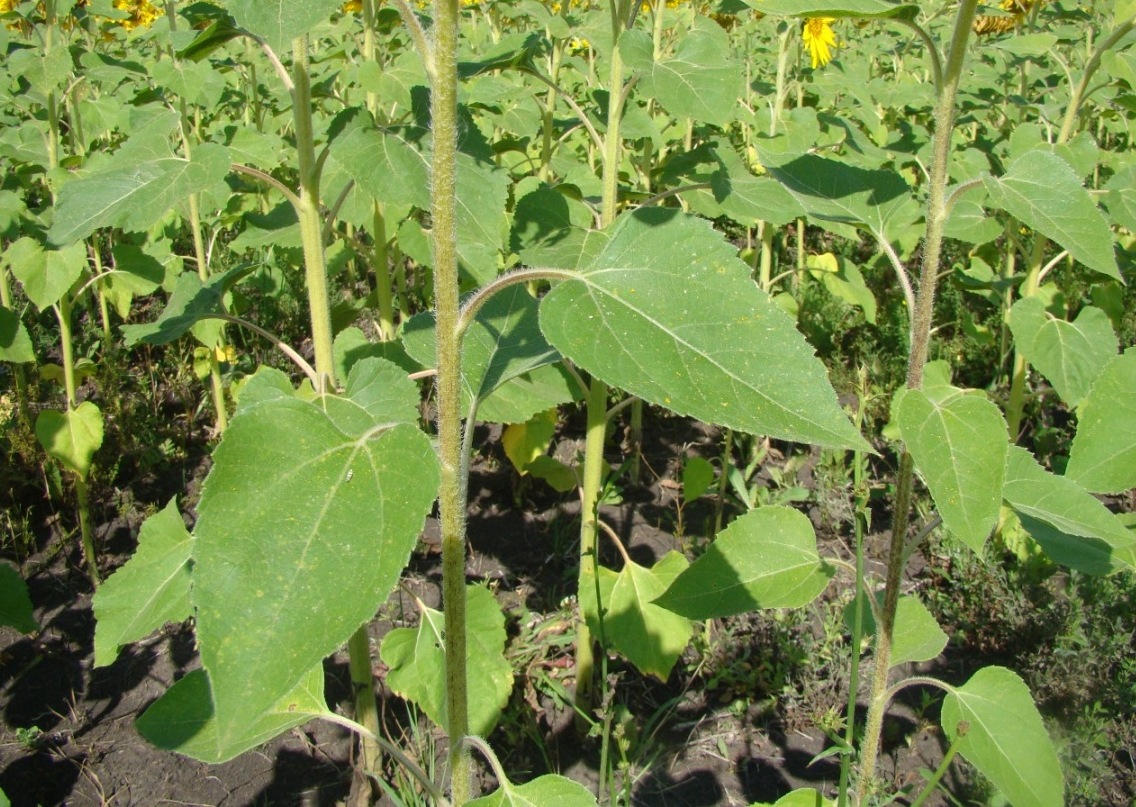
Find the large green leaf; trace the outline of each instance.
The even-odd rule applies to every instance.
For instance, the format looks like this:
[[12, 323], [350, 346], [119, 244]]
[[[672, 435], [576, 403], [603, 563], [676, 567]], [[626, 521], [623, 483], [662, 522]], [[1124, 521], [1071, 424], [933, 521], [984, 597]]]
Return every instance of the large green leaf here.
[[1113, 240], [1106, 219], [1081, 183], [1072, 167], [1060, 157], [1042, 148], [1026, 152], [1012, 162], [1004, 176], [997, 178], [986, 176], [984, 181], [992, 203], [1005, 210], [1025, 224], [1065, 248], [1077, 261], [1094, 270], [1113, 278], [1121, 279], [1113, 249]]
[[140, 716], [135, 724], [140, 734], [159, 748], [175, 751], [205, 762], [214, 763], [224, 762], [281, 734], [312, 719], [330, 713], [324, 698], [324, 677], [322, 664], [318, 664], [301, 676], [294, 688], [282, 697], [265, 699], [268, 704], [256, 714], [250, 714], [247, 723], [230, 726], [224, 719], [217, 719], [208, 673], [204, 670], [194, 670], [178, 681]]
[[[482, 585], [467, 586], [466, 620], [467, 630], [466, 662], [469, 691], [469, 724], [472, 733], [487, 736], [496, 723], [512, 689], [512, 669], [504, 654], [506, 638], [503, 613], [491, 592]], [[387, 634], [380, 648], [380, 658], [390, 668], [386, 682], [394, 692], [417, 703], [438, 726], [446, 727], [445, 641], [442, 612], [423, 606], [418, 629], [398, 628]]]
[[0, 306], [0, 361], [16, 363], [27, 363], [36, 361], [30, 337], [18, 314], [13, 310]]
[[1028, 689], [1020, 677], [1005, 668], [988, 667], [978, 671], [965, 685], [951, 690], [943, 703], [942, 724], [952, 744], [957, 744], [960, 753], [998, 788], [1014, 807], [1062, 807], [1064, 787], [1059, 760]]
[[542, 366], [508, 380], [479, 402], [476, 418], [482, 422], [508, 424], [525, 422], [536, 413], [582, 398], [582, 393], [577, 382], [562, 363]]
[[35, 428], [37, 438], [47, 453], [84, 480], [88, 475], [94, 454], [102, 444], [104, 433], [103, 417], [97, 405], [89, 401], [84, 401], [75, 408], [67, 411], [43, 410], [37, 418]]
[[[665, 681], [690, 640], [693, 629], [689, 620], [654, 603], [681, 572], [690, 566], [681, 554], [670, 551], [650, 569], [628, 561], [618, 573], [604, 567], [598, 567], [600, 596], [604, 615], [602, 634], [610, 646], [633, 663], [640, 671]], [[594, 579], [581, 577], [579, 601], [595, 637], [601, 635]]]
[[826, 587], [833, 571], [817, 554], [815, 532], [809, 519], [798, 511], [782, 506], [766, 506], [751, 511], [734, 521], [694, 563], [677, 577], [655, 604], [691, 619], [718, 618], [760, 609], [800, 607], [813, 601]]
[[646, 97], [656, 99], [670, 114], [724, 127], [729, 123], [742, 90], [744, 73], [731, 57], [731, 48], [726, 32], [712, 20], [697, 16], [693, 26], [684, 31], [673, 54], [656, 61], [653, 56], [654, 44], [649, 32], [637, 30], [628, 31], [620, 37], [619, 49], [628, 67], [641, 73], [638, 88]]
[[[391, 590], [408, 559], [436, 493], [438, 474], [434, 452], [427, 437], [410, 423], [397, 423], [408, 409], [398, 398], [417, 399], [414, 383], [392, 372], [388, 383], [401, 383], [406, 388], [377, 410], [369, 385], [361, 385], [358, 400], [323, 395], [311, 400], [270, 396], [239, 411], [214, 453], [214, 465], [204, 485], [198, 509], [192, 595], [197, 611], [197, 634], [203, 662], [210, 675], [220, 745], [227, 748], [325, 657], [341, 646], [359, 625], [370, 619]], [[367, 358], [353, 366], [353, 376], [364, 365], [382, 360]]]
[[542, 301], [539, 322], [550, 343], [586, 371], [651, 403], [736, 430], [835, 447], [867, 447], [840, 408], [823, 366], [790, 320], [751, 280], [748, 267], [736, 257], [735, 249], [704, 221], [655, 207], [621, 217], [614, 226], [611, 241], [581, 274], [557, 284]]
[[1016, 348], [1038, 371], [1048, 379], [1063, 401], [1070, 406], [1076, 407], [1088, 394], [1101, 370], [1117, 353], [1118, 341], [1107, 314], [1099, 308], [1085, 305], [1072, 323], [1049, 315], [1042, 300], [1035, 296], [1020, 299], [1011, 309], [1009, 320]]
[[254, 267], [246, 265], [235, 267], [224, 272], [212, 275], [203, 283], [195, 272], [184, 272], [178, 275], [175, 287], [161, 315], [152, 323], [122, 326], [122, 331], [127, 347], [140, 342], [157, 345], [168, 343], [181, 337], [200, 321], [213, 315], [224, 311], [224, 297], [234, 284], [252, 271]]
[[227, 148], [216, 144], [204, 144], [196, 148], [190, 160], [174, 157], [164, 157], [142, 162], [118, 154], [106, 168], [96, 173], [69, 181], [60, 190], [55, 210], [55, 219], [48, 234], [49, 242], [59, 245], [69, 245], [103, 227], [118, 227], [129, 232], [143, 232], [162, 219], [165, 214], [192, 194], [199, 193], [224, 180], [229, 170], [230, 162]]
[[180, 622], [192, 616], [189, 561], [194, 541], [183, 522], [175, 500], [171, 500], [165, 509], [147, 519], [140, 530], [137, 549], [130, 559], [98, 588], [93, 598], [93, 609], [97, 621], [94, 642], [94, 667], [112, 664], [121, 647], [143, 638], [169, 622]]
[[904, 179], [896, 172], [884, 169], [867, 169], [811, 154], [778, 151], [771, 147], [776, 141], [761, 141], [758, 148], [758, 154], [769, 175], [783, 184], [812, 218], [822, 223], [828, 222], [865, 228], [881, 242], [890, 242], [893, 236], [919, 219], [921, 211]]
[[9, 245], [3, 256], [4, 261], [20, 281], [27, 296], [39, 309], [43, 310], [57, 303], [70, 289], [80, 277], [87, 265], [87, 253], [84, 245], [76, 244], [61, 250], [46, 250], [36, 241], [29, 237], [23, 237]]
[[237, 24], [262, 39], [282, 57], [288, 56], [293, 40], [310, 32], [320, 24], [327, 21], [342, 4], [339, 0], [227, 0], [221, 4], [232, 14]]
[[0, 563], [0, 626], [10, 626], [23, 633], [31, 633], [38, 630], [39, 626], [34, 617], [33, 608], [25, 582], [16, 569], [5, 563]]
[[506, 210], [510, 180], [508, 173], [496, 166], [480, 162], [464, 153], [459, 153], [457, 163], [457, 188], [458, 202], [456, 221], [459, 260], [461, 269], [479, 285], [489, 282], [498, 274], [498, 254], [505, 244], [508, 232], [507, 214]]
[[397, 131], [379, 129], [372, 126], [356, 126], [334, 141], [331, 148], [331, 156], [364, 192], [380, 202], [412, 206], [424, 209], [430, 208], [429, 164], [425, 156], [407, 139]]
[[582, 785], [560, 775], [548, 774], [522, 785], [514, 785], [508, 782], [503, 782], [500, 788], [492, 794], [467, 802], [468, 807], [595, 807], [597, 803], [593, 794]]
[[748, 5], [761, 12], [774, 15], [790, 16], [842, 18], [847, 17], [915, 20], [919, 13], [919, 6], [915, 4], [898, 4], [882, 0], [744, 0]]
[[998, 518], [1008, 441], [1005, 422], [999, 409], [980, 393], [944, 386], [914, 390], [901, 390], [894, 405], [901, 436], [930, 491], [946, 527], [979, 554]]
[[1114, 357], [1102, 370], [1079, 412], [1079, 425], [1072, 446], [1066, 474], [1089, 490], [1100, 493], [1122, 493], [1136, 486], [1136, 349], [1129, 348], [1123, 355]]
[[1018, 515], [1023, 526], [1054, 561], [1090, 574], [1107, 574], [1123, 569], [1136, 569], [1136, 538], [1103, 504], [1070, 478], [1050, 474], [1023, 448], [1011, 447], [1007, 458], [1006, 479], [1002, 494], [1005, 500]]

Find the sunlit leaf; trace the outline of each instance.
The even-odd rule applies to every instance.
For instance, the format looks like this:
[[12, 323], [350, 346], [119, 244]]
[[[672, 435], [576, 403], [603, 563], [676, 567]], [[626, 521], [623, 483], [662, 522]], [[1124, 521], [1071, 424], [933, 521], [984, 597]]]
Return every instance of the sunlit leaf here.
[[751, 7], [766, 14], [790, 16], [843, 18], [842, 17], [875, 18], [914, 20], [919, 15], [919, 6], [915, 4], [899, 4], [881, 0], [744, 0]]
[[81, 276], [87, 265], [87, 252], [84, 244], [75, 244], [62, 250], [46, 250], [37, 242], [29, 237], [23, 237], [12, 243], [3, 254], [3, 260], [21, 283], [25, 293], [38, 309], [44, 310], [59, 302]]
[[597, 803], [594, 795], [579, 783], [558, 775], [548, 774], [522, 785], [514, 785], [510, 783], [503, 783], [499, 789], [490, 795], [467, 802], [468, 807], [594, 807]]
[[322, 23], [328, 21], [332, 14], [342, 6], [341, 0], [227, 0], [220, 4], [231, 13], [237, 24], [264, 40], [282, 58], [289, 57], [293, 40], [310, 32]]
[[1010, 312], [1009, 323], [1014, 336], [1015, 347], [1053, 386], [1063, 401], [1073, 407], [1078, 406], [1089, 393], [1102, 370], [1117, 353], [1118, 341], [1107, 314], [1094, 306], [1083, 307], [1072, 323], [1048, 315], [1043, 301], [1036, 297], [1025, 297], [1015, 303]]
[[96, 404], [85, 400], [73, 409], [65, 411], [43, 410], [36, 419], [35, 430], [37, 438], [47, 453], [84, 480], [89, 473], [94, 453], [101, 447], [104, 435], [103, 415]]
[[1101, 371], [1079, 412], [1079, 424], [1072, 446], [1066, 474], [1089, 490], [1100, 493], [1122, 493], [1136, 486], [1136, 350], [1130, 348], [1122, 355], [1114, 357]]

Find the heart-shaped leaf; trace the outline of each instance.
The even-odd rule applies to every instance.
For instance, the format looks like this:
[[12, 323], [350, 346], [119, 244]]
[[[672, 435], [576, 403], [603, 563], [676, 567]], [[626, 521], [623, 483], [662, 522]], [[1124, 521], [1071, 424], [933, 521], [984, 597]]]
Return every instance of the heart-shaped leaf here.
[[467, 802], [468, 807], [596, 807], [597, 802], [593, 794], [582, 785], [559, 775], [547, 774], [521, 786], [505, 782], [495, 793]]
[[1100, 493], [1122, 493], [1136, 486], [1136, 350], [1130, 348], [1122, 355], [1113, 358], [1101, 371], [1079, 412], [1079, 425], [1072, 446], [1066, 474], [1089, 490]]
[[37, 438], [47, 453], [83, 479], [87, 477], [94, 454], [102, 444], [104, 434], [102, 414], [98, 407], [90, 401], [84, 401], [71, 411], [44, 410], [37, 418], [35, 428]]
[[87, 253], [84, 245], [76, 244], [61, 250], [46, 250], [36, 241], [28, 237], [23, 237], [12, 243], [4, 253], [3, 260], [11, 269], [13, 274], [19, 279], [28, 298], [42, 311], [57, 303], [71, 288], [82, 274], [87, 265]]
[[746, 432], [835, 447], [868, 447], [840, 408], [822, 365], [790, 319], [752, 282], [748, 267], [736, 257], [736, 250], [704, 221], [665, 209], [651, 208], [623, 216], [614, 224], [611, 241], [581, 274], [558, 283], [541, 302], [540, 324], [550, 343], [566, 356], [603, 381], [673, 411]]

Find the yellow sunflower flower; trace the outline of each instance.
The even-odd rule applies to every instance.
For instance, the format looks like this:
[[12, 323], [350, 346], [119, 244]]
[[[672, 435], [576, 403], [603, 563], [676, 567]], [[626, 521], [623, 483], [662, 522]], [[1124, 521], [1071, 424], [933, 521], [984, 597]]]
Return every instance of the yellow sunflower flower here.
[[804, 20], [802, 31], [802, 40], [809, 50], [812, 68], [826, 65], [832, 60], [832, 49], [837, 46], [836, 37], [831, 25], [833, 18], [814, 17]]
[[1001, 0], [998, 8], [1011, 14], [1005, 16], [979, 15], [974, 19], [973, 30], [978, 35], [1005, 33], [1020, 26], [1034, 6], [1041, 4], [1036, 0]]

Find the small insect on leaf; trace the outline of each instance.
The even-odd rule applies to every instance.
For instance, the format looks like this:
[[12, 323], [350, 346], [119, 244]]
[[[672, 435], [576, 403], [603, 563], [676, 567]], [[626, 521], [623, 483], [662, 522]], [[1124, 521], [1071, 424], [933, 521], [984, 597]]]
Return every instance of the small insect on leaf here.
[[346, 472], [345, 479], [346, 482], [350, 482], [353, 478], [354, 472], [351, 468]]

